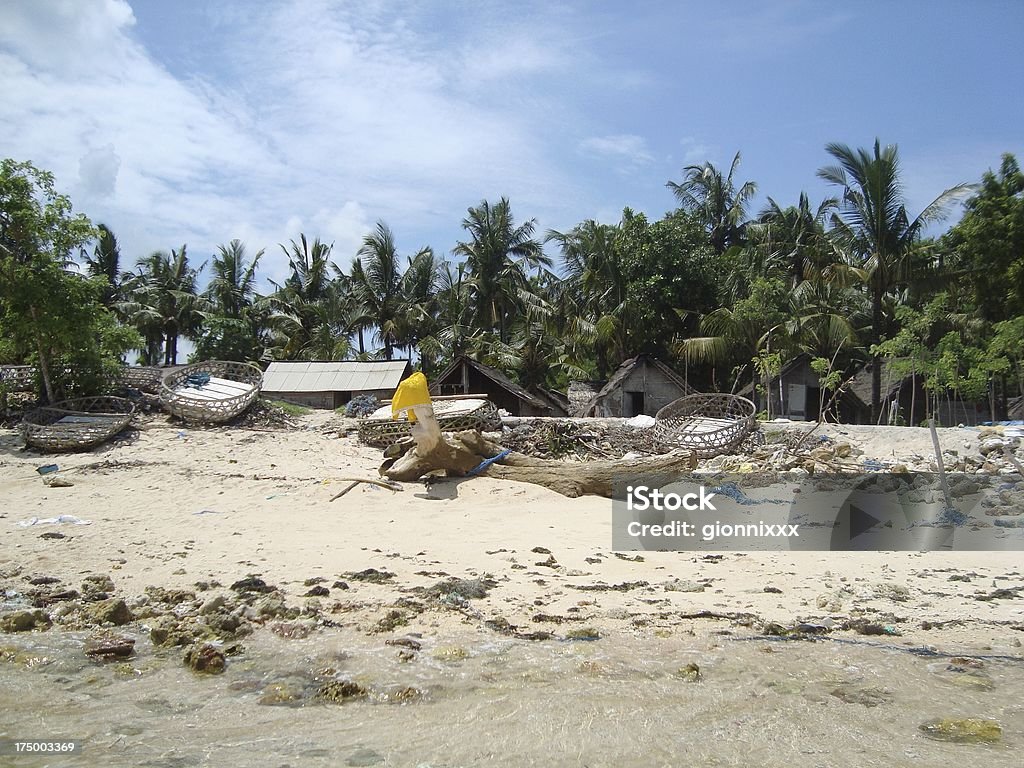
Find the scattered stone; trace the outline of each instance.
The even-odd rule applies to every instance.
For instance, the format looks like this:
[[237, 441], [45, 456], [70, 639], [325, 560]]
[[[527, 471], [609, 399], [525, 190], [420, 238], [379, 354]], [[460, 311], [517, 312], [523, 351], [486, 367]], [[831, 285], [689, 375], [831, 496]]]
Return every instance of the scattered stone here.
[[782, 590], [777, 587], [768, 585], [770, 586], [764, 586], [763, 591], [764, 593], [781, 594]]
[[65, 534], [57, 532], [47, 532], [40, 534], [39, 538], [46, 540], [58, 540], [68, 538]]
[[366, 748], [359, 748], [351, 755], [346, 760], [346, 765], [358, 768], [366, 768], [384, 762], [385, 758], [374, 750]]
[[965, 744], [985, 744], [998, 743], [1002, 737], [1002, 729], [999, 723], [994, 720], [978, 718], [938, 718], [921, 724], [919, 728], [928, 737], [937, 740]]
[[410, 650], [403, 649], [398, 651], [397, 658], [402, 662], [406, 662], [414, 660], [416, 656], [414, 652]]
[[199, 627], [180, 619], [173, 615], [164, 615], [157, 618], [150, 627], [150, 638], [153, 645], [163, 647], [174, 647], [187, 646], [194, 643], [199, 633]]
[[196, 599], [195, 591], [179, 589], [166, 589], [162, 587], [152, 586], [147, 586], [144, 591], [150, 602], [176, 606], [186, 602], [190, 602]]
[[675, 672], [676, 676], [687, 682], [699, 682], [702, 678], [702, 674], [698, 664], [691, 662], [680, 668]]
[[705, 585], [700, 583], [688, 580], [681, 580], [677, 578], [663, 583], [664, 590], [668, 592], [683, 592], [696, 593], [705, 591]]
[[372, 583], [384, 583], [389, 581], [395, 577], [394, 573], [378, 570], [374, 568], [369, 568], [362, 571], [356, 572], [348, 572], [342, 575], [347, 579], [357, 581]]
[[976, 595], [974, 600], [983, 601], [990, 601], [998, 599], [1014, 599], [1020, 597], [1020, 591], [1024, 588], [1020, 587], [1010, 588], [1012, 589], [1001, 588], [995, 590], [986, 595]]
[[108, 599], [110, 595], [115, 589], [112, 579], [108, 576], [104, 575], [91, 575], [84, 578], [81, 587], [82, 599], [88, 601], [98, 601]]
[[28, 584], [35, 586], [49, 585], [58, 583], [62, 580], [56, 577], [44, 575], [40, 575], [28, 579]]
[[84, 653], [88, 656], [104, 659], [126, 658], [132, 655], [136, 641], [131, 638], [108, 631], [104, 631], [93, 635], [86, 639], [84, 643]]
[[314, 586], [305, 593], [303, 597], [326, 597], [330, 595], [330, 591], [327, 587], [319, 586]]
[[108, 623], [116, 626], [120, 626], [131, 622], [134, 618], [123, 598], [110, 598], [86, 606], [83, 610], [84, 615], [90, 623], [100, 625]]
[[51, 476], [44, 479], [44, 484], [51, 488], [73, 487], [74, 483], [71, 481], [59, 476]]
[[332, 589], [344, 590], [348, 590], [350, 587], [345, 581], [337, 580], [332, 585]]
[[0, 631], [7, 633], [30, 631], [37, 629], [46, 630], [53, 624], [47, 613], [39, 609], [33, 610], [20, 610], [0, 615]]
[[233, 583], [230, 588], [233, 591], [240, 593], [258, 593], [263, 594], [275, 591], [276, 587], [270, 586], [257, 575], [250, 575]]
[[394, 646], [401, 646], [416, 651], [421, 650], [421, 643], [416, 639], [408, 637], [402, 637], [400, 638], [390, 638], [385, 641], [385, 645]]
[[277, 682], [269, 685], [265, 688], [262, 695], [258, 701], [258, 704], [268, 706], [293, 705], [302, 701], [303, 696], [303, 692], [301, 688], [295, 685], [285, 682]]
[[469, 652], [465, 649], [459, 646], [439, 646], [431, 653], [432, 657], [438, 660], [448, 662], [460, 661], [469, 657]]
[[226, 601], [223, 595], [217, 595], [206, 600], [201, 606], [198, 612], [202, 615], [205, 615], [217, 613], [225, 606]]
[[368, 693], [367, 689], [354, 681], [344, 680], [332, 680], [321, 686], [314, 695], [315, 700], [338, 704], [358, 698], [364, 698]]
[[295, 622], [278, 622], [271, 625], [270, 630], [275, 634], [286, 639], [303, 639], [311, 635], [316, 628], [316, 624], [309, 621], [297, 621]]
[[313, 577], [305, 579], [303, 586], [310, 587], [320, 584], [325, 583], [326, 579], [322, 577]]
[[426, 694], [423, 690], [411, 686], [384, 693], [379, 698], [386, 703], [407, 703], [425, 698]]
[[210, 643], [190, 646], [184, 656], [184, 664], [195, 672], [207, 674], [220, 674], [224, 672], [226, 661], [224, 653]]
[[598, 630], [590, 627], [571, 630], [566, 633], [566, 639], [570, 640], [587, 641], [592, 641], [600, 639], [601, 636]]
[[533, 553], [545, 555], [552, 555], [551, 550], [543, 547], [537, 546], [539, 547], [535, 547], [530, 551]]
[[866, 687], [844, 684], [832, 690], [830, 695], [848, 704], [858, 704], [870, 708], [883, 704], [890, 703], [893, 699], [893, 695], [885, 689], [874, 687]]
[[534, 564], [537, 566], [554, 568], [556, 569], [561, 567], [556, 560], [553, 555], [549, 555], [545, 561], [539, 561]]

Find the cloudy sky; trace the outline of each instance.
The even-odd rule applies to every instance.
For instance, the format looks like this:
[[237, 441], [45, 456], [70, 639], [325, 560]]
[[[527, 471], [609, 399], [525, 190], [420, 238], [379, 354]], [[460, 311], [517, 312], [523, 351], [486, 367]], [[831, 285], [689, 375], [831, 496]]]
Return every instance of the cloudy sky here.
[[726, 166], [737, 149], [744, 153], [740, 174], [784, 205], [806, 189], [815, 202], [828, 192], [814, 172], [830, 160], [822, 147], [831, 140], [866, 147], [876, 138], [901, 146], [908, 202], [917, 210], [949, 185], [977, 179], [1008, 150], [1024, 157], [1024, 64], [1019, 52], [1024, 2], [1009, 0], [831, 3], [795, 0], [735, 2], [565, 2], [253, 0], [4, 0], [0, 5], [0, 153], [52, 171], [77, 208], [116, 231], [128, 264], [147, 252], [186, 244], [197, 261], [233, 237], [266, 251], [267, 276], [283, 277], [285, 261], [278, 244], [304, 233], [335, 243], [334, 259], [347, 266], [363, 235], [380, 219], [391, 225], [404, 254], [427, 244], [446, 255], [461, 236], [460, 223], [470, 205], [508, 195], [518, 219], [536, 218], [539, 231], [570, 228], [585, 217], [615, 222], [626, 205], [658, 217], [673, 206], [665, 181], [680, 178], [682, 166], [707, 160]]

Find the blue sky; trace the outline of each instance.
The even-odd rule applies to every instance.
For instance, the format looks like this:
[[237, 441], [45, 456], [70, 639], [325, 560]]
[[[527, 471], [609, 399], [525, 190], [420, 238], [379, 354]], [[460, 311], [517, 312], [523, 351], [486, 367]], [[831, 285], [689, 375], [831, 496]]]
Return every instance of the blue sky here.
[[1007, 151], [1024, 158], [1024, 59], [1018, 54], [1024, 4], [1015, 0], [866, 2], [594, 3], [419, 2], [295, 0], [225, 0], [215, 3], [179, 0], [11, 0], [0, 5], [0, 118], [5, 154], [53, 171], [77, 208], [116, 231], [128, 266], [140, 255], [185, 244], [198, 263], [234, 236], [265, 252], [265, 276], [283, 277], [286, 260], [277, 245], [303, 232], [335, 243], [334, 260], [346, 268], [363, 237], [379, 218], [391, 225], [403, 254], [427, 244], [446, 255], [462, 235], [460, 223], [470, 205], [508, 195], [518, 219], [536, 218], [539, 231], [570, 228], [585, 217], [616, 222], [624, 205], [657, 217], [674, 205], [665, 181], [680, 179], [683, 166], [708, 160], [726, 168], [736, 150], [744, 154], [738, 177], [757, 181], [761, 193], [789, 205], [805, 189], [815, 203], [830, 192], [814, 175], [829, 159], [823, 147], [830, 140], [868, 147], [876, 137], [901, 149], [906, 195], [913, 213], [950, 185], [976, 180]]

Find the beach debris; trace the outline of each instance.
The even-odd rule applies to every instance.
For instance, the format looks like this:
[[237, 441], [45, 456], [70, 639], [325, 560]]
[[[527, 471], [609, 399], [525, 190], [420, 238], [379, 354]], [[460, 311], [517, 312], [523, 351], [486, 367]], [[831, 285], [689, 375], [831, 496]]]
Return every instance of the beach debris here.
[[7, 633], [12, 633], [36, 630], [47, 630], [52, 624], [49, 616], [44, 610], [38, 609], [32, 610], [21, 610], [10, 612], [0, 615], [0, 631]]
[[382, 571], [371, 567], [357, 572], [347, 572], [342, 574], [343, 577], [352, 581], [356, 581], [372, 583], [384, 583], [393, 579], [396, 574], [386, 571]]
[[489, 574], [485, 574], [482, 578], [462, 579], [452, 577], [439, 581], [425, 591], [428, 596], [443, 599], [448, 596], [455, 595], [465, 600], [480, 599], [487, 597], [490, 590], [497, 586], [497, 581]]
[[601, 635], [599, 631], [592, 627], [587, 627], [570, 630], [565, 636], [567, 640], [576, 641], [594, 641], [600, 639]]
[[677, 578], [662, 583], [663, 591], [672, 592], [686, 592], [695, 593], [704, 592], [706, 585], [698, 582], [687, 580], [683, 580]]
[[314, 699], [327, 703], [339, 704], [356, 699], [365, 698], [368, 694], [368, 690], [358, 683], [350, 680], [332, 680], [322, 685], [314, 694]]
[[22, 527], [30, 527], [38, 525], [58, 525], [62, 524], [85, 525], [91, 525], [93, 521], [84, 520], [72, 515], [58, 515], [60, 516], [49, 518], [41, 518], [33, 517], [26, 520], [19, 521], [18, 525]]
[[394, 609], [387, 612], [385, 616], [378, 621], [371, 631], [375, 633], [384, 633], [393, 631], [399, 627], [408, 625], [409, 619], [407, 615], [402, 611]]
[[60, 467], [56, 464], [45, 464], [47, 465], [42, 465], [36, 468], [37, 473], [44, 476], [58, 471]]
[[350, 483], [346, 487], [331, 497], [330, 501], [333, 501], [345, 495], [352, 490], [358, 485], [362, 483], [384, 488], [393, 492], [403, 491], [402, 486], [397, 483], [382, 481], [378, 479], [356, 478], [341, 478], [340, 481]]
[[48, 487], [52, 488], [73, 487], [74, 483], [68, 479], [55, 475], [49, 475], [44, 478], [44, 484]]
[[89, 656], [106, 660], [126, 658], [134, 654], [135, 639], [126, 636], [117, 634], [110, 631], [104, 631], [90, 636], [84, 642], [84, 653]]
[[39, 538], [46, 540], [59, 540], [67, 538], [65, 534], [57, 532], [45, 532], [40, 534]]
[[380, 406], [380, 402], [375, 395], [366, 394], [364, 395], [358, 395], [350, 400], [345, 407], [345, 415], [350, 418], [366, 417], [372, 415]]
[[226, 665], [225, 654], [211, 643], [195, 644], [188, 648], [184, 655], [184, 663], [194, 672], [206, 674], [220, 674], [224, 672]]
[[987, 744], [998, 743], [1002, 738], [1002, 727], [996, 720], [980, 718], [937, 718], [921, 724], [919, 728], [927, 737], [941, 741], [965, 744]]

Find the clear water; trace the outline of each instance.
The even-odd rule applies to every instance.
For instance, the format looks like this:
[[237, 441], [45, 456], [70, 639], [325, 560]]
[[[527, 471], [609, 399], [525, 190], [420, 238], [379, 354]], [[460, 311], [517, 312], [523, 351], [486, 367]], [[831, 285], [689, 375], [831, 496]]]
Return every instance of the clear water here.
[[[384, 641], [330, 629], [301, 640], [286, 640], [263, 630], [245, 641], [245, 654], [231, 659], [224, 675], [200, 676], [181, 665], [181, 650], [155, 650], [141, 637], [137, 655], [126, 664], [92, 662], [81, 653], [82, 634], [51, 632], [0, 636], [7, 653], [0, 665], [0, 734], [8, 738], [77, 739], [84, 743], [79, 756], [0, 756], [2, 766], [272, 766], [580, 766], [940, 766], [968, 760], [972, 766], [1021, 766], [1024, 746], [1024, 663], [990, 658], [981, 670], [949, 671], [949, 660], [862, 644], [691, 638], [608, 637], [592, 642], [534, 642], [499, 639], [494, 634], [468, 634], [453, 641], [470, 655], [456, 662], [437, 659], [430, 638], [413, 661], [403, 663]], [[1001, 722], [1003, 741], [996, 745], [962, 745], [933, 741], [918, 731], [921, 722], [938, 717], [986, 717]], [[367, 699], [337, 704], [266, 705], [259, 702], [270, 691], [310, 692], [330, 676], [355, 680], [372, 690]], [[411, 686], [425, 692], [421, 700], [394, 704], [388, 696]], [[676, 671], [690, 662], [700, 666], [702, 680], [687, 682]]]

